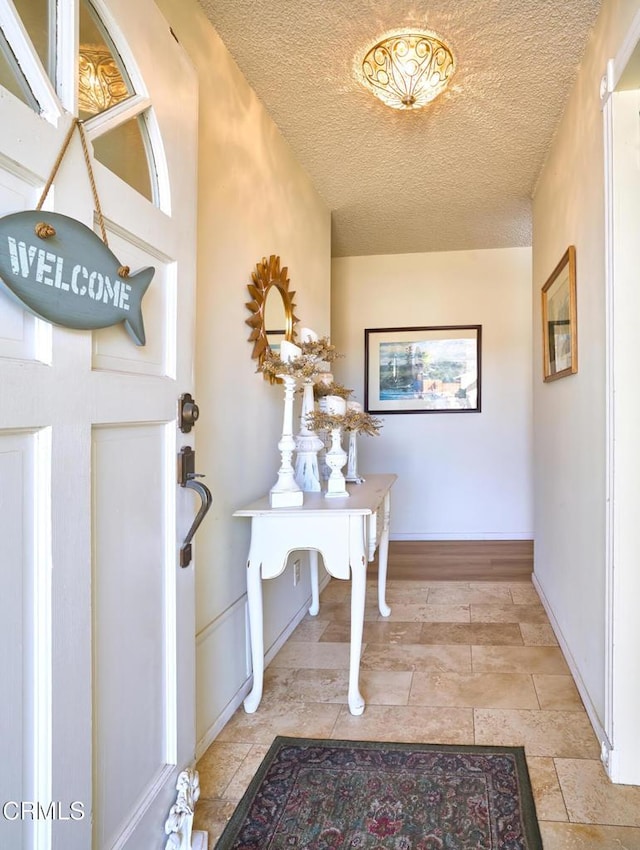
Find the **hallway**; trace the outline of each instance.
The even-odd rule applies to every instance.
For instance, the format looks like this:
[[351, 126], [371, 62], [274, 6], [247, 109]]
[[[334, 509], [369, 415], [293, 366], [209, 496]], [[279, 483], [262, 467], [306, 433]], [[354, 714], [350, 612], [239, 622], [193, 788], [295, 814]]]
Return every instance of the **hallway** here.
[[360, 687], [368, 704], [362, 717], [351, 717], [346, 704], [349, 646], [349, 583], [333, 579], [322, 594], [320, 614], [314, 618], [308, 614], [266, 670], [264, 698], [256, 714], [247, 715], [241, 707], [198, 763], [202, 794], [196, 810], [196, 828], [207, 829], [212, 847], [275, 735], [416, 742], [511, 745], [524, 745], [546, 850], [640, 850], [640, 787], [611, 785], [600, 763], [597, 741], [536, 592], [530, 582], [445, 582], [389, 581], [386, 595], [393, 614], [386, 621], [377, 614], [375, 582], [368, 581]]

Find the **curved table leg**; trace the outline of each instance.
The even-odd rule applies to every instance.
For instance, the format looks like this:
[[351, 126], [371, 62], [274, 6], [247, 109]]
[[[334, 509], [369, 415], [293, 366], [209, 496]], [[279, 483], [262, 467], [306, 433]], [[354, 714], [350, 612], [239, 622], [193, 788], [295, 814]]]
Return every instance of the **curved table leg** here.
[[264, 668], [263, 610], [262, 605], [261, 566], [259, 559], [252, 560], [250, 555], [247, 567], [247, 593], [253, 673], [253, 688], [244, 701], [244, 708], [247, 713], [254, 713], [258, 707], [261, 700], [263, 688]]
[[378, 554], [378, 603], [380, 614], [385, 617], [390, 616], [391, 610], [386, 601], [386, 585], [389, 539], [390, 512], [389, 503], [389, 494], [387, 493], [384, 504], [384, 509], [383, 529], [380, 540]]
[[364, 617], [366, 585], [366, 561], [363, 556], [361, 563], [352, 565], [351, 612], [350, 660], [348, 699], [349, 709], [352, 715], [360, 715], [364, 712], [365, 702], [359, 690], [359, 672], [362, 647], [362, 640]]
[[319, 612], [320, 607], [319, 602], [319, 591], [318, 568], [318, 551], [315, 549], [311, 549], [308, 554], [309, 558], [312, 599], [312, 603], [309, 609], [309, 615], [316, 616]]

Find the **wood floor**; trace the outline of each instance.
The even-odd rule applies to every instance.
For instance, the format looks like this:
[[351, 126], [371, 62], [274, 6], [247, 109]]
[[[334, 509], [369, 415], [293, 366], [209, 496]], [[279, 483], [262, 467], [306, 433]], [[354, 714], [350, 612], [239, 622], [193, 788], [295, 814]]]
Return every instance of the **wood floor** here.
[[[436, 581], [513, 581], [529, 579], [533, 571], [533, 540], [508, 540], [502, 541], [468, 540], [464, 541], [391, 541], [389, 548], [388, 579]], [[377, 568], [377, 562], [371, 566]]]

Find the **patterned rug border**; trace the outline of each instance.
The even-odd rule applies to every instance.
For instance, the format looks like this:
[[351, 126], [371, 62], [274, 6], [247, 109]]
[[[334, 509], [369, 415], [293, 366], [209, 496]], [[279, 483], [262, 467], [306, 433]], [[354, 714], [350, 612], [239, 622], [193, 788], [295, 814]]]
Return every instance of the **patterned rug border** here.
[[276, 755], [282, 747], [296, 746], [303, 747], [308, 746], [330, 748], [343, 748], [382, 749], [419, 752], [473, 753], [488, 755], [510, 754], [514, 757], [520, 794], [520, 801], [528, 850], [543, 850], [542, 842], [528, 768], [526, 762], [524, 746], [463, 745], [377, 741], [361, 740], [323, 739], [276, 736], [215, 846], [213, 850], [229, 850], [248, 813], [257, 792]]

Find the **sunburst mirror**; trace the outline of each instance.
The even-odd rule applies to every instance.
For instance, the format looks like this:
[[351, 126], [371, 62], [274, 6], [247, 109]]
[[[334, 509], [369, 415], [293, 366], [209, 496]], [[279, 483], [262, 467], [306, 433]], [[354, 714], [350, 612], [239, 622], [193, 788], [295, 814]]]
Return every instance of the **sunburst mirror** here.
[[281, 340], [295, 341], [295, 325], [299, 320], [295, 315], [294, 292], [290, 291], [287, 266], [281, 268], [279, 256], [271, 255], [268, 261], [264, 258], [256, 265], [256, 269], [252, 273], [252, 283], [247, 285], [252, 300], [245, 303], [252, 315], [245, 321], [252, 329], [248, 340], [253, 343], [252, 358], [257, 360], [260, 367], [268, 349], [278, 352]]

